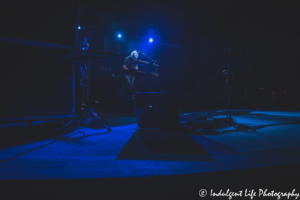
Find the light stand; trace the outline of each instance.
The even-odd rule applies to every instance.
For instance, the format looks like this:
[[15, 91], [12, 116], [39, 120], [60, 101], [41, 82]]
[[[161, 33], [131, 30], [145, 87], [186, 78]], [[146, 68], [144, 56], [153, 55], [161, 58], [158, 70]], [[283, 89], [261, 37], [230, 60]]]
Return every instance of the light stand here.
[[[90, 86], [89, 81], [89, 69], [88, 62], [97, 59], [102, 58], [106, 58], [111, 55], [115, 56], [114, 54], [106, 53], [101, 53], [101, 54], [93, 52], [92, 53], [87, 50], [89, 46], [87, 42], [87, 39], [83, 38], [85, 39], [80, 45], [81, 50], [76, 50], [72, 52], [68, 53], [68, 55], [64, 56], [65, 57], [61, 59], [73, 59], [77, 60], [79, 66], [79, 70], [81, 77], [80, 86], [81, 84], [82, 90], [82, 96], [81, 101], [82, 99], [81, 105], [84, 106], [83, 110], [63, 127], [61, 128], [66, 128], [72, 124], [76, 124], [77, 122], [81, 122], [85, 124], [92, 124], [93, 128], [95, 124], [96, 119], [97, 120], [101, 121], [106, 128], [108, 133], [111, 132], [111, 128], [108, 126], [108, 122], [97, 113], [94, 109], [89, 106], [89, 90]], [[85, 135], [84, 131], [80, 131], [76, 133], [82, 133]], [[59, 136], [55, 139], [59, 140]]]
[[[85, 124], [92, 124], [93, 128], [95, 124], [95, 120], [97, 120], [101, 121], [106, 128], [108, 133], [111, 132], [111, 128], [108, 126], [108, 122], [97, 113], [94, 109], [89, 106], [89, 86], [90, 88], [89, 79], [89, 69], [87, 64], [87, 60], [83, 60], [85, 61], [79, 61], [79, 69], [81, 73], [81, 77], [80, 86], [81, 84], [83, 90], [82, 97], [82, 101], [81, 105], [85, 108], [73, 119], [66, 124], [63, 128], [66, 128], [72, 124], [76, 124], [77, 122], [81, 122]], [[76, 133], [82, 133], [85, 135], [84, 131], [80, 131]], [[56, 139], [59, 140], [59, 138]]]

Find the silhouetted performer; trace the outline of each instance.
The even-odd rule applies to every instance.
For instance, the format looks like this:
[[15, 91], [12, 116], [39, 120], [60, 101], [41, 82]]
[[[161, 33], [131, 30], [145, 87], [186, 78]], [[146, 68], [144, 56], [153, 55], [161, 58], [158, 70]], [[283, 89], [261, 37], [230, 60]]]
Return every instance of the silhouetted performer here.
[[133, 97], [134, 93], [134, 84], [135, 74], [138, 69], [138, 65], [136, 64], [137, 62], [134, 63], [134, 61], [137, 61], [138, 56], [139, 56], [137, 51], [135, 50], [133, 51], [132, 51], [131, 55], [125, 58], [123, 65], [123, 71], [124, 77], [126, 81], [127, 85], [126, 86], [125, 96], [129, 97]]

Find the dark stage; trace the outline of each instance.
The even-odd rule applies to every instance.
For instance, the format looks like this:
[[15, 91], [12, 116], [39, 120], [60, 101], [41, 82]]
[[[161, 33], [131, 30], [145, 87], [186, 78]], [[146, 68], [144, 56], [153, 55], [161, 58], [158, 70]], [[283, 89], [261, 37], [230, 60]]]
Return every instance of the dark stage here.
[[[202, 133], [192, 133], [179, 129], [175, 130], [143, 129], [138, 128], [134, 114], [100, 113], [105, 117], [112, 129], [111, 133], [106, 133], [106, 129], [100, 126], [96, 128], [79, 127], [75, 129], [68, 129], [62, 134], [66, 134], [57, 142], [53, 135], [60, 134], [56, 120], [35, 124], [31, 127], [19, 126], [23, 124], [9, 124], [13, 127], [7, 128], [2, 124], [2, 132], [6, 140], [1, 140], [1, 196], [6, 196], [0, 199], [16, 199], [21, 194], [23, 198], [46, 199], [97, 199], [101, 198], [112, 199], [174, 199], [199, 198], [199, 190], [204, 189], [217, 191], [230, 189], [232, 191], [249, 190], [253, 189], [257, 192], [261, 189], [275, 190], [283, 192], [287, 192], [296, 189], [298, 193], [299, 167], [299, 129], [299, 112], [285, 111], [250, 110], [233, 110], [233, 117], [237, 122], [256, 128], [255, 132], [245, 129], [238, 129], [233, 127], [223, 128]], [[215, 118], [227, 117], [227, 110], [199, 110], [197, 111], [182, 112], [181, 118], [192, 120], [204, 116]], [[81, 129], [85, 132], [86, 136], [80, 133]]]

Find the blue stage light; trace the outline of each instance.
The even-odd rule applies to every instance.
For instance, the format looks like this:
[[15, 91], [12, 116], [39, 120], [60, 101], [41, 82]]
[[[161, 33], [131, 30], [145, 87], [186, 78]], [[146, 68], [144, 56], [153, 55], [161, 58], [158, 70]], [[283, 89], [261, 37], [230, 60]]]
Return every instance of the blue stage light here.
[[153, 39], [151, 37], [149, 40], [149, 43], [152, 43], [153, 41]]
[[121, 38], [121, 34], [118, 34], [118, 38]]
[[80, 28], [82, 27], [78, 26], [78, 30], [82, 29]]

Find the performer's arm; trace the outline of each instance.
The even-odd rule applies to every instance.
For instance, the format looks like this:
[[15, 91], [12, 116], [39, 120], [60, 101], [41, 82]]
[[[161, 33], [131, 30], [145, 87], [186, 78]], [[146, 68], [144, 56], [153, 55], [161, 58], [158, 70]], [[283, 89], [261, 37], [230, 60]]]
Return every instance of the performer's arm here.
[[137, 66], [136, 64], [135, 69], [138, 70], [138, 65]]
[[129, 70], [129, 61], [127, 57], [124, 61], [123, 66], [124, 71], [125, 70]]
[[129, 70], [126, 65], [123, 65], [123, 69], [128, 70]]

